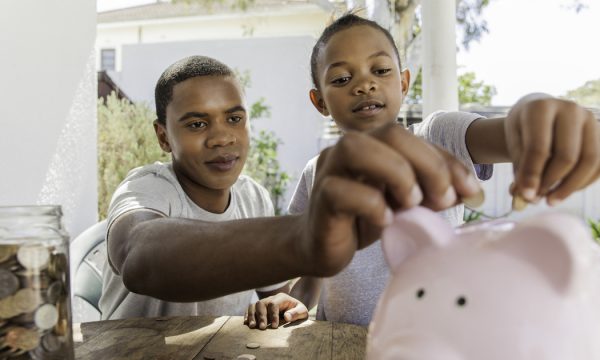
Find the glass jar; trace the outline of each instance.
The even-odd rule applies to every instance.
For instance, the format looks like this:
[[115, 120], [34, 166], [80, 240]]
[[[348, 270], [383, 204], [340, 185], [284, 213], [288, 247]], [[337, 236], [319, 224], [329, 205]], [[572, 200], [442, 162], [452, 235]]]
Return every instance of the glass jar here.
[[60, 206], [16, 206], [12, 207], [0, 207], [0, 359], [74, 359], [71, 321], [68, 254], [69, 238], [62, 225], [62, 212]]

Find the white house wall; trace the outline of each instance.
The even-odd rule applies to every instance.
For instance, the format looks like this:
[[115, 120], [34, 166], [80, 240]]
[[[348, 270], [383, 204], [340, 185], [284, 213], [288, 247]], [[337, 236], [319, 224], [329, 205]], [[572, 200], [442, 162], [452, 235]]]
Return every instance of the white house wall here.
[[[317, 37], [325, 26], [328, 18], [327, 14], [315, 6], [301, 10], [266, 14], [260, 13], [235, 14], [216, 16], [196, 16], [171, 19], [160, 19], [113, 23], [102, 23], [98, 25], [98, 32], [96, 46], [97, 55], [101, 49], [112, 48], [116, 50], [116, 71], [120, 71], [122, 67], [122, 47], [127, 44], [206, 40], [266, 38], [275, 37], [310, 36]], [[101, 65], [98, 55], [97, 66]]]
[[29, 0], [2, 0], [0, 4], [0, 32], [2, 80], [0, 84], [0, 98], [2, 102], [0, 109], [0, 154], [0, 167], [2, 171], [0, 178], [0, 205], [47, 204], [58, 204], [63, 206], [67, 229], [73, 237], [97, 220], [96, 121], [96, 80], [94, 48], [96, 11], [95, 0], [65, 0], [60, 2]]

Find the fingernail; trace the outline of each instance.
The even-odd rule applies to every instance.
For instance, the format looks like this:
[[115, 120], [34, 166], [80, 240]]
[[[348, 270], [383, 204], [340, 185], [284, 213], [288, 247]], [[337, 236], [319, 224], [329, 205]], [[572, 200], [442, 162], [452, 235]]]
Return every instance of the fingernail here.
[[[386, 207], [384, 214], [384, 226], [386, 226], [390, 225], [393, 221], [394, 216], [392, 210], [388, 207]], [[290, 313], [286, 313], [286, 315], [288, 314]]]
[[476, 194], [468, 197], [463, 197], [462, 200], [464, 205], [468, 207], [473, 209], [478, 208], [483, 205], [483, 204], [485, 200], [485, 194], [482, 188]]
[[465, 186], [466, 185], [469, 191], [473, 192], [477, 192], [482, 191], [479, 183], [475, 178], [474, 176], [470, 175], [469, 175], [466, 180]]
[[456, 193], [453, 187], [449, 187], [440, 200], [441, 204], [441, 206], [447, 207], [452, 205], [456, 202], [457, 198]]
[[530, 202], [533, 202], [535, 199], [537, 195], [536, 190], [532, 188], [526, 188], [522, 190], [522, 195], [524, 199]]
[[420, 188], [416, 183], [411, 190], [410, 197], [409, 201], [411, 206], [416, 206], [420, 204], [422, 202], [423, 198], [423, 194]]
[[291, 320], [292, 316], [289, 312], [286, 312], [284, 315], [284, 319], [289, 322]]

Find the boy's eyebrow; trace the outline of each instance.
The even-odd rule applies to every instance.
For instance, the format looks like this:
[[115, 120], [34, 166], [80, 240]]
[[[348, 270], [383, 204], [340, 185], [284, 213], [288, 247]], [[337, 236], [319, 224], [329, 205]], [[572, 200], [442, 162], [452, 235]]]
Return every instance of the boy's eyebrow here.
[[[191, 111], [193, 112], [188, 112], [183, 115], [183, 116], [179, 118], [179, 121], [183, 121], [188, 119], [191, 118], [207, 118], [209, 117], [208, 113], [198, 112], [197, 112]], [[229, 114], [240, 111], [246, 113], [246, 109], [241, 105], [237, 105], [233, 107], [228, 109], [223, 113]]]
[[225, 113], [229, 114], [232, 113], [240, 111], [245, 113], [246, 111], [246, 109], [241, 105], [237, 105], [225, 111]]
[[[381, 50], [369, 56], [368, 59], [370, 59], [381, 56], [385, 56], [391, 58], [393, 57], [385, 51], [383, 50]], [[338, 62], [333, 63], [329, 65], [328, 65], [326, 70], [330, 70], [332, 68], [342, 66], [348, 63], [345, 61], [340, 61]]]
[[183, 115], [183, 116], [179, 118], [179, 121], [183, 121], [188, 119], [191, 118], [208, 118], [208, 114], [207, 113], [195, 112], [188, 112]]

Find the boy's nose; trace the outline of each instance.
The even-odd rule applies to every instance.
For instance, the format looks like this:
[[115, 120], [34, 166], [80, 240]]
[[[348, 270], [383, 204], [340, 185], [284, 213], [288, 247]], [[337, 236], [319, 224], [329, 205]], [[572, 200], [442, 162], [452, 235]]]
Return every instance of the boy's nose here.
[[359, 95], [368, 94], [375, 91], [377, 88], [376, 82], [371, 79], [365, 78], [366, 79], [359, 80], [356, 85], [353, 89], [353, 94], [355, 95]]
[[236, 143], [236, 137], [230, 132], [223, 129], [214, 129], [206, 140], [206, 144], [208, 148], [218, 147], [222, 147], [232, 145]]

